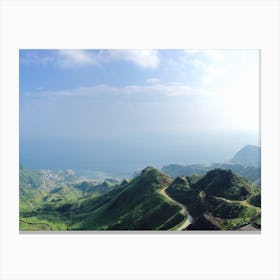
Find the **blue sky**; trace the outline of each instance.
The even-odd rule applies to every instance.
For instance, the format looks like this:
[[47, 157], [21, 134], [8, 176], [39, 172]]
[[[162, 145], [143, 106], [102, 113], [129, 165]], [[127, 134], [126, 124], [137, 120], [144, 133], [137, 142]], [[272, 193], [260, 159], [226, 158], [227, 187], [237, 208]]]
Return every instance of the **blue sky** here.
[[[76, 146], [82, 145], [83, 141], [95, 143], [99, 141], [108, 142], [107, 147], [116, 142], [128, 147], [132, 142], [142, 147], [155, 146], [163, 139], [168, 139], [168, 144], [162, 146], [162, 150], [173, 145], [184, 150], [195, 146], [195, 142], [207, 145], [201, 139], [208, 139], [219, 147], [219, 141], [223, 143], [226, 136], [229, 140], [238, 135], [239, 139], [228, 144], [233, 150], [249, 141], [257, 144], [259, 137], [259, 54], [257, 50], [20, 50], [20, 135], [22, 152], [26, 151], [27, 143], [34, 140], [47, 142], [76, 141]], [[192, 137], [188, 147], [184, 144]], [[51, 152], [53, 147], [46, 144]], [[33, 157], [40, 156], [38, 151]], [[167, 156], [162, 162], [168, 162]], [[118, 144], [114, 151], [118, 151]]]

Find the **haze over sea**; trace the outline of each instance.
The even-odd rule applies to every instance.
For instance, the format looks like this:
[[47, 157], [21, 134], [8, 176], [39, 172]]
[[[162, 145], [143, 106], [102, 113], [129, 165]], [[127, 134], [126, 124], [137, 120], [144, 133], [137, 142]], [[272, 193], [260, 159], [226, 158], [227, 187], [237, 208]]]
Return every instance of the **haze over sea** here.
[[20, 163], [26, 167], [38, 169], [74, 169], [82, 173], [90, 170], [103, 172], [116, 176], [129, 175], [137, 169], [152, 165], [159, 168], [170, 163], [188, 164], [222, 162], [228, 160], [241, 148], [247, 144], [259, 145], [259, 55], [258, 50], [99, 50], [20, 50]]

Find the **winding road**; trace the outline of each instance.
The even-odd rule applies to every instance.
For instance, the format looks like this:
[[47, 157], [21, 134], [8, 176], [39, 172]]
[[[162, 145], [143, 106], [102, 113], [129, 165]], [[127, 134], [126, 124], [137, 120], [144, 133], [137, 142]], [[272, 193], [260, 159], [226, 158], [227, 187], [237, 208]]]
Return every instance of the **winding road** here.
[[187, 226], [193, 222], [193, 218], [190, 214], [185, 205], [184, 205], [170, 197], [166, 192], [168, 186], [159, 191], [160, 194], [167, 198], [167, 199], [181, 207], [181, 209], [180, 213], [184, 215], [186, 218], [186, 219], [183, 223], [183, 224], [179, 226], [176, 230], [180, 231], [187, 227]]

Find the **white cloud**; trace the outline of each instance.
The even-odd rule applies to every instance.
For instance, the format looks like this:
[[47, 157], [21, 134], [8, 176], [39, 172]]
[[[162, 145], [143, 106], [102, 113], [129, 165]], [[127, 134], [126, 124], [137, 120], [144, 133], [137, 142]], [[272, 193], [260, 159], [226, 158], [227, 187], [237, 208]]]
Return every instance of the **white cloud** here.
[[32, 51], [26, 52], [24, 56], [21, 58], [21, 62], [25, 63], [38, 64], [54, 64], [62, 68], [71, 68], [79, 66], [95, 65], [99, 65], [108, 63], [114, 61], [126, 61], [143, 68], [156, 68], [160, 62], [157, 50], [126, 50], [122, 49], [118, 50], [93, 50], [71, 49], [63, 49], [65, 50], [50, 51], [47, 53], [43, 51]]
[[34, 50], [25, 51], [24, 54], [21, 58], [20, 62], [26, 64], [35, 64], [48, 65], [52, 64], [64, 68], [68, 68], [85, 65], [92, 64], [98, 64], [98, 57], [94, 55], [90, 51], [84, 50], [76, 50], [64, 49], [66, 50], [50, 51], [47, 52], [43, 50]]
[[34, 93], [34, 95], [44, 97], [97, 97], [103, 99], [112, 98], [116, 97], [121, 101], [125, 100], [132, 101], [150, 101], [157, 102], [163, 98], [180, 97], [193, 97], [198, 98], [202, 96], [207, 96], [211, 95], [211, 92], [204, 90], [196, 88], [191, 87], [186, 85], [166, 84], [153, 84], [149, 85], [130, 85], [122, 87], [115, 87], [107, 85], [100, 85], [88, 87], [81, 87], [68, 90], [50, 91], [42, 91]]
[[102, 59], [102, 55], [86, 50], [59, 50], [58, 52], [57, 59], [57, 63], [60, 67], [65, 68], [70, 68], [78, 66], [95, 65], [105, 62], [105, 59]]
[[150, 78], [146, 80], [146, 83], [151, 84], [156, 84], [160, 83], [160, 79], [158, 78]]
[[20, 62], [26, 64], [40, 64], [44, 66], [45, 65], [55, 62], [55, 57], [51, 55], [47, 54], [42, 54], [36, 51], [29, 51], [31, 52], [27, 52], [24, 56], [21, 57]]
[[218, 82], [219, 82], [219, 80], [223, 79], [227, 72], [226, 68], [214, 63], [208, 63], [201, 59], [194, 58], [189, 61], [191, 65], [195, 68], [195, 70], [200, 72], [200, 80], [203, 84], [208, 85], [214, 84]]
[[59, 50], [58, 61], [59, 66], [69, 68], [67, 67], [72, 67], [84, 65], [98, 65], [108, 63], [112, 61], [125, 61], [130, 62], [140, 67], [147, 68], [154, 68], [158, 66], [159, 62], [158, 52], [155, 50], [102, 50], [93, 52], [88, 50]]
[[184, 51], [187, 55], [195, 57], [205, 58], [209, 60], [217, 62], [222, 60], [224, 56], [223, 57], [224, 50], [191, 50], [185, 49]]
[[112, 59], [128, 61], [133, 63], [141, 67], [148, 68], [154, 68], [158, 66], [159, 64], [158, 50], [108, 50], [108, 54]]
[[184, 58], [184, 62], [192, 66], [194, 71], [199, 78], [201, 85], [210, 86], [215, 86], [219, 85], [224, 78], [227, 73], [227, 65], [224, 64], [224, 60], [226, 53], [225, 51], [217, 50], [184, 50], [186, 57]]
[[61, 57], [63, 62], [67, 64], [68, 63], [86, 64], [93, 63], [94, 61], [94, 59], [84, 50], [59, 50], [59, 54]]
[[[182, 115], [182, 129], [193, 123], [194, 127], [212, 130], [216, 129], [242, 131], [258, 131], [259, 102], [258, 97], [258, 52], [236, 52], [222, 51], [221, 57], [218, 51], [186, 50], [181, 61], [181, 56], [177, 60], [170, 57], [167, 62], [167, 69], [175, 69], [176, 74], [188, 74], [199, 82], [190, 84], [198, 86], [188, 86], [190, 80], [187, 76], [185, 80], [178, 80], [184, 83], [168, 83], [164, 84], [156, 77], [151, 76], [144, 85], [129, 85], [121, 87], [102, 85], [75, 88], [67, 90], [53, 91], [47, 91], [43, 89], [38, 89], [31, 94], [25, 92], [31, 97], [35, 96], [45, 98], [49, 97], [53, 104], [74, 104], [79, 102], [93, 105], [102, 109], [119, 104], [126, 106], [133, 112], [139, 106], [139, 114], [146, 115], [146, 106], [151, 106], [151, 112], [163, 115], [166, 111], [171, 115]], [[108, 63], [112, 61], [125, 61], [144, 68], [153, 68], [158, 66], [160, 62], [157, 51], [151, 50], [104, 50], [100, 51], [80, 50], [62, 50], [51, 54], [55, 57], [55, 64], [64, 67], [74, 67], [78, 65], [98, 65]], [[38, 63], [53, 63], [54, 59], [48, 55], [39, 56], [35, 53], [30, 60]], [[181, 71], [180, 65], [187, 65], [188, 72]], [[164, 67], [164, 62], [160, 65]], [[103, 102], [107, 102], [105, 107]]]

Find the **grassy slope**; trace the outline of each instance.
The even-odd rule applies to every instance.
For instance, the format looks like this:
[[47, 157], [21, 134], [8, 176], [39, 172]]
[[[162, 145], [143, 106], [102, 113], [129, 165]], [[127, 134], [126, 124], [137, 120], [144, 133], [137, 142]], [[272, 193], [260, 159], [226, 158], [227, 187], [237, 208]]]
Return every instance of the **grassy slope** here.
[[173, 227], [184, 219], [184, 216], [179, 213], [180, 207], [172, 203], [157, 192], [171, 183], [172, 179], [156, 170], [152, 168], [146, 168], [141, 175], [132, 180], [117, 196], [101, 207], [95, 210], [83, 221], [77, 225], [77, 229], [89, 230], [92, 229], [110, 229], [114, 230], [119, 229], [125, 230], [134, 229], [142, 230], [159, 229], [168, 229]]
[[210, 212], [221, 221], [219, 226], [223, 229], [236, 229], [241, 226], [250, 223], [256, 227], [260, 227], [260, 190], [243, 178], [229, 171], [212, 170], [205, 175], [195, 175], [178, 178], [172, 182], [171, 178], [152, 168], [146, 168], [141, 174], [130, 182], [125, 181], [119, 186], [100, 185], [95, 192], [95, 187], [89, 184], [64, 186], [48, 191], [34, 186], [27, 182], [20, 187], [20, 230], [102, 230], [106, 229], [117, 230], [124, 230], [135, 229], [142, 230], [155, 229], [162, 230], [171, 229], [175, 230], [183, 222], [184, 217], [180, 212], [180, 207], [162, 196], [159, 191], [168, 186], [167, 193], [176, 200], [186, 205], [192, 216], [196, 218], [206, 212]]
[[191, 214], [196, 219], [204, 213], [209, 212], [213, 214], [213, 215], [224, 220], [220, 225], [221, 229], [236, 229], [241, 226], [250, 223], [257, 227], [260, 227], [261, 214], [260, 203], [260, 190], [255, 187], [252, 183], [230, 171], [218, 170], [212, 170], [200, 179], [198, 176], [196, 181], [192, 182], [189, 177], [182, 177], [174, 181], [167, 190], [167, 193], [175, 199], [186, 205]]
[[97, 193], [93, 193], [88, 190], [92, 187], [85, 184], [81, 186], [69, 186], [56, 188], [48, 192], [40, 190], [39, 188], [31, 190], [29, 186], [21, 186], [20, 230], [55, 230], [80, 229], [85, 230], [108, 229], [171, 229], [180, 223], [184, 220], [184, 216], [180, 212], [180, 207], [170, 202], [166, 198], [159, 194], [159, 190], [167, 186], [172, 182], [171, 178], [152, 168], [146, 168], [141, 175], [130, 182], [125, 182], [118, 187], [111, 188], [103, 194]]
[[[70, 182], [59, 183], [59, 187], [41, 187], [43, 184], [43, 179], [42, 172], [38, 170], [31, 170], [23, 168], [20, 168], [20, 189], [19, 187], [20, 203], [19, 207], [20, 209], [20, 219], [19, 226], [20, 230], [63, 230], [70, 229], [72, 224], [72, 217], [79, 209], [81, 204], [83, 205], [82, 212], [86, 209], [84, 201], [93, 200], [95, 197], [107, 192], [114, 188], [114, 182], [108, 180], [99, 185], [95, 185], [89, 182], [84, 182], [79, 184]], [[99, 201], [104, 202], [104, 198]]]

